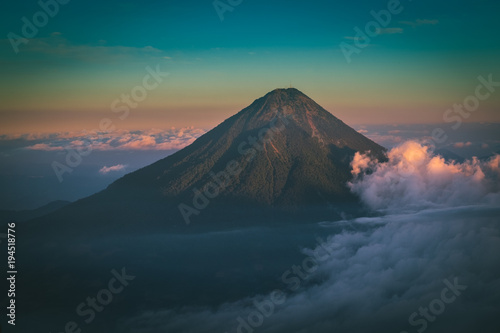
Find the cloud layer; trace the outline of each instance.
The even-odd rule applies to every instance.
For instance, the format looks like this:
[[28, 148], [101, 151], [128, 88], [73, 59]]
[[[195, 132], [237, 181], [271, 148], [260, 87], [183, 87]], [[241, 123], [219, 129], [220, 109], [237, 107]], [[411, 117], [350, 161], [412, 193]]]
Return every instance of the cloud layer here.
[[205, 133], [205, 130], [192, 127], [187, 128], [155, 129], [144, 131], [139, 130], [135, 131], [119, 130], [107, 133], [87, 132], [72, 132], [45, 134], [35, 135], [36, 134], [5, 135], [0, 138], [5, 141], [10, 140], [22, 140], [25, 145], [24, 149], [43, 151], [63, 151], [66, 149], [81, 149], [86, 151], [90, 144], [93, 150], [100, 151], [125, 150], [177, 150], [185, 147], [193, 142], [200, 136]]
[[[386, 215], [334, 222], [321, 223], [326, 228], [347, 225], [343, 232], [331, 234], [326, 243], [313, 249], [303, 249], [305, 261], [312, 260], [317, 252], [329, 248], [329, 253], [294, 291], [284, 282], [281, 290], [287, 294], [285, 302], [274, 307], [273, 314], [256, 316], [257, 304], [271, 299], [272, 295], [261, 295], [222, 305], [217, 309], [200, 308], [152, 310], [146, 311], [121, 321], [119, 326], [124, 332], [149, 333], [162, 331], [175, 332], [237, 332], [242, 333], [265, 332], [269, 333], [286, 332], [470, 332], [479, 329], [484, 332], [495, 332], [498, 326], [497, 314], [500, 309], [500, 242], [498, 181], [500, 157], [496, 156], [487, 162], [473, 160], [460, 164], [446, 162], [427, 148], [415, 142], [407, 142], [390, 151], [388, 163], [378, 165], [364, 155], [357, 155], [353, 163], [355, 179], [351, 185], [369, 207], [387, 211]], [[448, 281], [464, 287], [444, 310], [428, 319], [421, 312], [440, 299]]]

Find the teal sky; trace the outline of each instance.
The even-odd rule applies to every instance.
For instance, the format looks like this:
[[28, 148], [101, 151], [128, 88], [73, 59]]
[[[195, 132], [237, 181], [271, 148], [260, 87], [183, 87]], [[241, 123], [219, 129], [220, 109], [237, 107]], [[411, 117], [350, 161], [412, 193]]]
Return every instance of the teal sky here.
[[[142, 82], [147, 67], [159, 67], [170, 75], [135, 108], [120, 126], [131, 129], [179, 126], [212, 127], [272, 89], [293, 85], [349, 124], [374, 123], [419, 123], [440, 122], [446, 109], [473, 93], [478, 84], [477, 77], [491, 75], [500, 82], [500, 20], [500, 3], [492, 0], [431, 2], [427, 0], [401, 1], [401, 8], [359, 54], [354, 54], [348, 64], [339, 46], [343, 41], [354, 46], [355, 27], [364, 28], [373, 18], [369, 12], [387, 9], [388, 1], [277, 1], [245, 0], [219, 16], [212, 1], [70, 1], [60, 7], [57, 13], [25, 44], [20, 44], [16, 54], [9, 40], [9, 32], [22, 36], [23, 16], [32, 21], [33, 15], [41, 9], [37, 1], [29, 0], [22, 3], [7, 2], [1, 5], [0, 24], [2, 36], [0, 40], [0, 133], [75, 130], [95, 126], [102, 117], [111, 115], [110, 106], [113, 101]], [[499, 122], [500, 93], [495, 93], [467, 121]]]

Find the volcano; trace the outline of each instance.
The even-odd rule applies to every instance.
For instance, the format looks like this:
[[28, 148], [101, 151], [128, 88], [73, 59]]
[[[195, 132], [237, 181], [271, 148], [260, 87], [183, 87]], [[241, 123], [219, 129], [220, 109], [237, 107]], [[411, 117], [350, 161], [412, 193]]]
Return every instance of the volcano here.
[[183, 226], [209, 219], [214, 223], [239, 217], [250, 216], [250, 212], [296, 212], [305, 207], [329, 207], [357, 201], [346, 185], [351, 178], [350, 163], [356, 152], [369, 153], [380, 159], [385, 159], [385, 149], [356, 131], [334, 116], [296, 88], [273, 90], [202, 136], [189, 146], [153, 164], [126, 175], [101, 192], [71, 204], [44, 218], [62, 226], [86, 224], [90, 223], [100, 228], [104, 225], [113, 225], [118, 228], [126, 226], [158, 224], [164, 226]]

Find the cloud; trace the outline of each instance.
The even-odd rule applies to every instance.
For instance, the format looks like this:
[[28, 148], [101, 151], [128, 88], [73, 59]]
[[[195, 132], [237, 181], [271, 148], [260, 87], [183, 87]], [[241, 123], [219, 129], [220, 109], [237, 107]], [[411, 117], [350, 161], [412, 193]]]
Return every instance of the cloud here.
[[360, 41], [365, 40], [365, 38], [364, 37], [354, 36], [346, 36], [343, 38], [347, 40]]
[[369, 156], [362, 154], [357, 153], [354, 157], [352, 162], [351, 163], [352, 169], [351, 173], [355, 176], [356, 176], [362, 173], [362, 172], [370, 167], [375, 165], [375, 161], [372, 160]]
[[404, 138], [400, 136], [394, 135], [385, 135], [377, 133], [366, 133], [365, 135], [372, 140], [380, 144], [385, 147], [391, 147], [404, 141]]
[[33, 150], [52, 151], [61, 151], [65, 149], [62, 147], [52, 146], [48, 144], [42, 143], [38, 144], [26, 147], [26, 149]]
[[[50, 56], [50, 60], [46, 60], [42, 57], [42, 61], [47, 61], [51, 62], [55, 59], [66, 59], [89, 62], [108, 63], [118, 61], [142, 59], [146, 58], [157, 61], [168, 60], [169, 55], [164, 51], [151, 46], [138, 47], [134, 47], [118, 45], [106, 45], [105, 41], [100, 40], [95, 44], [75, 44], [68, 40], [60, 32], [54, 32], [49, 36], [29, 39], [29, 43], [22, 46], [23, 53], [32, 54], [38, 57], [45, 55]], [[23, 58], [18, 61], [31, 61], [31, 57]]]
[[422, 25], [436, 25], [440, 22], [436, 19], [432, 20], [425, 19], [421, 20], [422, 19], [417, 19], [416, 22], [417, 24]]
[[4, 141], [15, 140], [35, 141], [40, 140], [47, 140], [57, 135], [53, 133], [18, 133], [16, 134], [4, 134], [0, 135], [0, 140]]
[[120, 164], [117, 165], [109, 167], [103, 166], [99, 171], [99, 173], [103, 174], [103, 175], [108, 173], [111, 172], [115, 172], [124, 170], [126, 167], [126, 165]]
[[[393, 27], [391, 28], [377, 28], [377, 33], [378, 35], [391, 34], [399, 34], [403, 33], [403, 29], [399, 27]], [[366, 39], [365, 37], [359, 36], [345, 36], [344, 39], [354, 41], [362, 41]]]
[[[429, 148], [414, 141], [409, 141], [391, 150], [388, 154], [389, 162], [380, 164], [372, 160], [368, 156], [357, 153], [352, 163], [353, 173], [356, 177], [350, 185], [353, 192], [359, 195], [371, 209], [388, 212], [403, 208], [416, 211], [428, 208], [445, 207], [452, 207], [483, 202], [496, 191], [500, 190], [498, 173], [500, 169], [492, 162], [481, 162], [476, 158], [460, 163], [448, 162], [440, 156], [434, 156]], [[499, 155], [490, 160], [495, 162]], [[372, 171], [367, 174], [361, 173], [368, 170]]]
[[[441, 128], [443, 124], [409, 124], [387, 125], [376, 125], [376, 124], [360, 126], [355, 127], [358, 131], [360, 129], [367, 130], [363, 134], [374, 141], [383, 146], [390, 149], [406, 141], [411, 140], [416, 141], [435, 146], [438, 151], [442, 151], [444, 157], [448, 158], [460, 148], [453, 147], [453, 143], [464, 142], [464, 148], [469, 149], [461, 149], [459, 155], [466, 159], [470, 159], [474, 156], [481, 156], [500, 151], [499, 138], [500, 128], [500, 124], [492, 123], [487, 123], [483, 124], [477, 123], [464, 123], [460, 131], [447, 133], [449, 137], [446, 143], [442, 144], [436, 142], [432, 137], [433, 131], [437, 128]], [[451, 149], [451, 154], [445, 154], [447, 149]], [[466, 147], [465, 146], [467, 142], [472, 143]], [[465, 142], [463, 138], [468, 138]]]
[[379, 144], [387, 148], [391, 148], [398, 145], [407, 140], [429, 141], [432, 139], [429, 135], [432, 131], [435, 125], [430, 125], [426, 127], [419, 125], [365, 125], [358, 131]]
[[128, 142], [123, 145], [120, 146], [120, 149], [129, 150], [144, 149], [148, 149], [155, 148], [156, 146], [156, 141], [154, 137], [147, 135], [141, 135], [137, 137], [134, 137]]
[[453, 147], [457, 148], [461, 148], [468, 147], [472, 146], [472, 143], [470, 142], [458, 142], [454, 144]]
[[22, 134], [1, 136], [0, 140], [24, 140], [26, 145], [25, 149], [45, 151], [61, 151], [67, 149], [81, 149], [88, 150], [88, 146], [92, 145], [92, 150], [99, 151], [124, 150], [179, 150], [192, 143], [200, 136], [206, 132], [204, 129], [189, 127], [186, 128], [156, 129], [141, 131], [118, 130], [110, 133], [88, 132], [76, 132], [72, 133], [66, 132], [41, 135]]
[[401, 34], [403, 33], [403, 29], [401, 28], [396, 27], [392, 28], [378, 28], [377, 30], [377, 34], [381, 35], [388, 34]]
[[414, 21], [400, 21], [399, 23], [407, 25], [414, 27], [425, 25], [436, 25], [440, 22], [436, 19], [431, 20], [427, 19], [418, 19]]
[[491, 158], [488, 162], [486, 162], [489, 169], [493, 170], [492, 171], [497, 173], [500, 174], [500, 155], [495, 155], [495, 156]]

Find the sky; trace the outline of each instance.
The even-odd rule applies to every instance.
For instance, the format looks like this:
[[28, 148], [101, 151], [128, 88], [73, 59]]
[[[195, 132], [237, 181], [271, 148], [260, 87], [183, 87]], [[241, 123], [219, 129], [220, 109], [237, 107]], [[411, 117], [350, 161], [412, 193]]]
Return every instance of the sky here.
[[[0, 134], [91, 130], [104, 117], [117, 116], [111, 111], [113, 102], [143, 82], [148, 67], [169, 73], [156, 88], [147, 91], [147, 95], [120, 124], [120, 128], [133, 130], [193, 126], [200, 128], [211, 128], [271, 90], [292, 85], [305, 93], [335, 115], [350, 124], [441, 122], [446, 109], [473, 93], [480, 76], [500, 77], [499, 68], [500, 43], [498, 15], [500, 4], [495, 1], [456, 2], [403, 1], [375, 36], [356, 40], [369, 44], [347, 60], [340, 46], [342, 42], [354, 45], [357, 27], [364, 31], [367, 24], [374, 20], [372, 13], [388, 9], [388, 1], [311, 1], [242, 1], [237, 5], [217, 10], [213, 1], [72, 1], [59, 5], [55, 14], [44, 22], [37, 13], [42, 9], [37, 1], [5, 2], [1, 7], [0, 72]], [[481, 103], [480, 110], [469, 121], [498, 122], [500, 94], [496, 94]], [[11, 41], [23, 38], [23, 16], [32, 23], [34, 16], [42, 25], [24, 43]]]
[[[292, 86], [302, 91], [344, 122], [389, 149], [407, 139], [429, 140], [435, 128], [442, 128], [449, 138], [439, 146], [453, 157], [489, 156], [500, 150], [498, 132], [500, 97], [500, 38], [499, 3], [493, 0], [433, 2], [429, 0], [409, 1], [293, 1], [233, 0], [177, 1], [41, 1], [30, 0], [21, 2], [3, 2], [0, 7], [0, 184], [5, 190], [0, 193], [0, 208], [33, 208], [57, 199], [72, 201], [94, 193], [125, 174], [147, 165], [191, 143], [198, 137], [273, 89]], [[90, 142], [94, 151], [61, 179], [54, 170], [54, 162], [67, 164], [68, 149], [84, 149]], [[478, 92], [482, 97], [470, 112], [457, 113], [452, 107], [474, 100]]]

